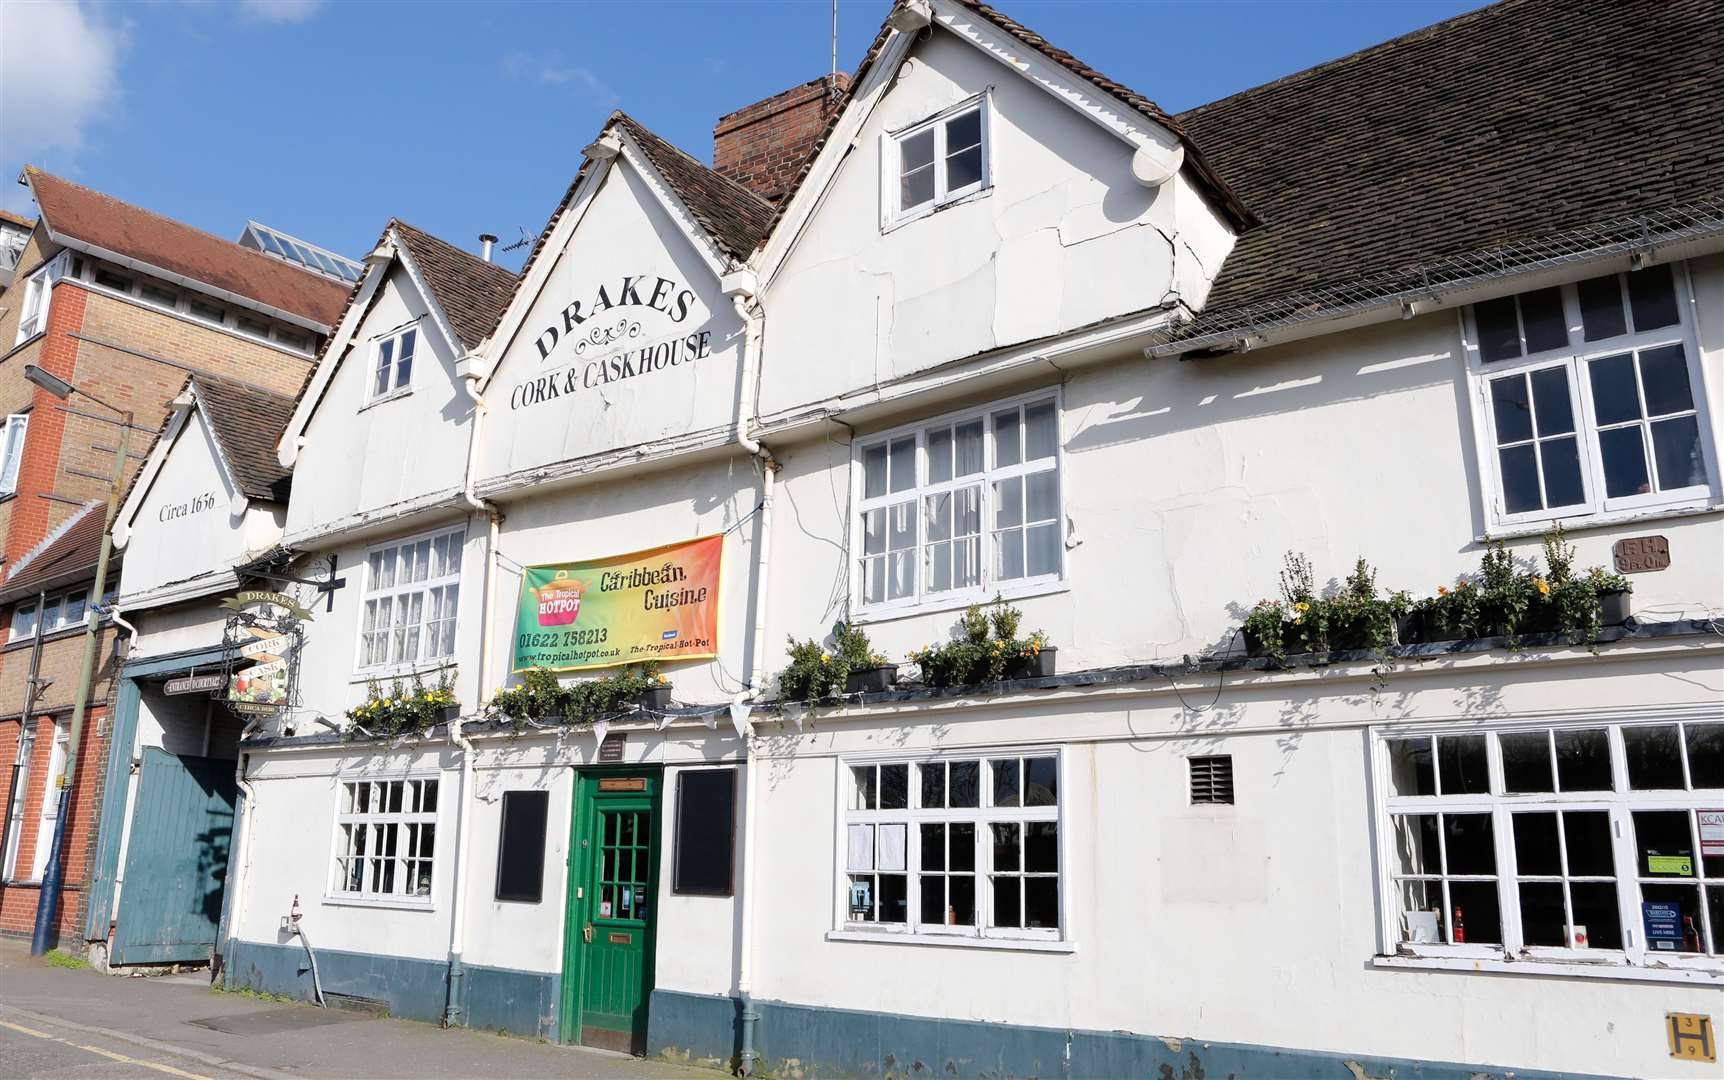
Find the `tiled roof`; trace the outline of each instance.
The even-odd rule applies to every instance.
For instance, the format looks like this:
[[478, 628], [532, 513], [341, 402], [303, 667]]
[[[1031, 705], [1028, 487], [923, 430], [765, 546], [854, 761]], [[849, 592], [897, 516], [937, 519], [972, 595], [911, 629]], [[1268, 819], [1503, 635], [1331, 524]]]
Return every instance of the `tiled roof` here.
[[1724, 192], [1724, 135], [1716, 90], [1724, 48], [1724, 21], [1716, 0], [1508, 0], [1177, 116], [1263, 223], [1240, 236], [1206, 304], [1205, 316], [1416, 264], [1542, 237]]
[[295, 399], [237, 382], [199, 372], [188, 381], [204, 407], [202, 411], [242, 492], [248, 497], [277, 502], [286, 502], [291, 474], [279, 464], [275, 449], [292, 415]]
[[420, 273], [464, 346], [473, 349], [493, 330], [508, 304], [517, 279], [515, 274], [395, 218], [390, 225], [409, 252]]
[[[734, 258], [745, 259], [765, 236], [773, 218], [773, 207], [741, 185], [729, 180], [657, 136], [634, 119], [617, 110], [608, 120], [603, 130], [622, 123], [649, 158], [720, 247]], [[584, 161], [551, 214], [522, 267], [515, 288], [524, 282], [592, 166], [591, 159]]]
[[[1247, 228], [1256, 221], [1254, 213], [1213, 167], [1209, 157], [1175, 117], [1170, 116], [1150, 99], [1107, 77], [1027, 27], [979, 0], [953, 0], [1009, 35], [1126, 104], [1179, 137], [1186, 150], [1185, 164], [1195, 173], [1202, 187], [1236, 228]], [[816, 161], [869, 70], [878, 60], [891, 33], [889, 22], [883, 21], [879, 32], [850, 79], [845, 95], [846, 100], [834, 111], [825, 131], [814, 143], [799, 174], [776, 205], [776, 211], [763, 236], [770, 234], [811, 172]], [[906, 1], [895, 0], [892, 13]]]
[[41, 215], [54, 235], [70, 238], [301, 317], [326, 327], [333, 327], [351, 290], [344, 284], [28, 166], [26, 172]]
[[735, 259], [745, 260], [762, 239], [773, 216], [773, 206], [746, 187], [721, 175], [680, 149], [661, 138], [624, 113], [612, 113], [611, 122], [625, 129], [700, 224], [726, 254]]
[[8, 222], [27, 229], [35, 227], [35, 219], [26, 217], [10, 211], [0, 208], [0, 221]]
[[55, 529], [39, 544], [10, 567], [0, 586], [0, 595], [10, 599], [28, 594], [39, 589], [50, 589], [74, 582], [87, 571], [92, 571], [98, 561], [105, 523], [105, 503], [91, 500]]

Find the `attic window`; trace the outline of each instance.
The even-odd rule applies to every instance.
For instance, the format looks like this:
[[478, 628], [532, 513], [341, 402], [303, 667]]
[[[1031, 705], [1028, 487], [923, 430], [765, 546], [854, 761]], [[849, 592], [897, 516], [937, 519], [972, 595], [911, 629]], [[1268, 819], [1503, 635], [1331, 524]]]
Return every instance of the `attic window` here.
[[990, 188], [986, 97], [971, 98], [891, 137], [886, 151], [888, 196], [887, 226], [910, 220]]
[[376, 341], [372, 378], [369, 389], [369, 399], [374, 401], [399, 392], [405, 392], [409, 388], [417, 338], [416, 328], [409, 328], [397, 334]]
[[1234, 804], [1234, 794], [1232, 760], [1230, 754], [1189, 758], [1191, 804], [1195, 805], [1212, 804]]

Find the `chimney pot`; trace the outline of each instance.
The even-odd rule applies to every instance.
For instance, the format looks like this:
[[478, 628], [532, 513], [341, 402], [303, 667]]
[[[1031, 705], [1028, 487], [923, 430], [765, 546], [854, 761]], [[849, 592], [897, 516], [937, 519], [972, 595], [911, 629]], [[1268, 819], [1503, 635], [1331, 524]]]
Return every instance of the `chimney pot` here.
[[480, 234], [478, 238], [481, 246], [480, 257], [487, 262], [492, 262], [493, 247], [496, 243], [498, 238], [491, 234]]

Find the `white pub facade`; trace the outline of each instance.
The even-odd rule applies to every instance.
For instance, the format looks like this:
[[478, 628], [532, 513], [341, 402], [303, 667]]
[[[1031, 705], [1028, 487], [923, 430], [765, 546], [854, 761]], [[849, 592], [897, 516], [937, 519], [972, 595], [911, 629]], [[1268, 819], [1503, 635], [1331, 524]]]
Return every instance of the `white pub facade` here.
[[[1384, 1075], [1417, 1062], [1422, 1074], [1712, 1076], [1680, 1018], [1717, 1038], [1724, 973], [1724, 499], [1718, 457], [1724, 384], [1724, 155], [1675, 84], [1717, 62], [1718, 28], [1699, 5], [1501, 4], [1175, 118], [990, 7], [937, 0], [896, 4], [790, 191], [773, 203], [614, 114], [518, 277], [397, 222], [386, 231], [277, 447], [292, 491], [274, 517], [229, 513], [251, 563], [306, 609], [291, 701], [244, 736], [221, 957], [229, 986], [384, 1001], [393, 1013], [780, 1074]], [[1500, 540], [1530, 590], [1568, 594], [1540, 539], [1560, 523], [1576, 564], [1627, 574], [1631, 619], [1444, 635], [1404, 618], [1400, 641], [1301, 652], [1298, 620], [1368, 559], [1382, 588], [1436, 598], [1493, 587], [1479, 564]], [[1017, 607], [1038, 671], [939, 687], [924, 649], [953, 641], [969, 604]], [[777, 681], [794, 638], [834, 655], [858, 629], [901, 675], [895, 688], [795, 703]], [[1603, 71], [1604, 40], [1664, 62], [1601, 76], [1664, 123], [1622, 119], [1663, 172], [1581, 158], [1598, 128], [1572, 70]], [[669, 690], [579, 717], [497, 714], [540, 662], [577, 687], [654, 658]], [[414, 680], [454, 701], [424, 734], [373, 731], [360, 707], [417, 696]], [[1286, 597], [1288, 649], [1263, 648], [1258, 600], [1277, 595], [1285, 552], [1304, 553], [1315, 583]], [[1547, 61], [1528, 45], [1558, 15], [1595, 23]], [[188, 434], [152, 474], [211, 487]], [[128, 543], [148, 546], [155, 503], [137, 502]], [[1560, 181], [1562, 199], [1523, 180], [1535, 168]]]

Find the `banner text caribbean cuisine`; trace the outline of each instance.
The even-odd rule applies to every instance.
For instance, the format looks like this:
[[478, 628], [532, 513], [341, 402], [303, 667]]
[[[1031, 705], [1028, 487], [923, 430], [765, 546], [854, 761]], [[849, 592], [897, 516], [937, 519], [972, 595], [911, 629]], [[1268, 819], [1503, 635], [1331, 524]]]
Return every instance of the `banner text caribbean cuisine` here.
[[649, 661], [709, 658], [716, 655], [722, 534], [691, 541], [603, 559], [525, 568], [513, 652], [513, 671], [542, 667], [560, 671], [616, 666]]

